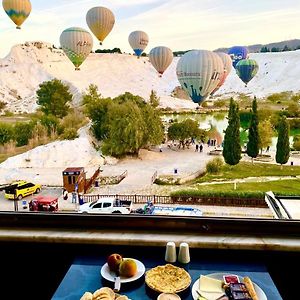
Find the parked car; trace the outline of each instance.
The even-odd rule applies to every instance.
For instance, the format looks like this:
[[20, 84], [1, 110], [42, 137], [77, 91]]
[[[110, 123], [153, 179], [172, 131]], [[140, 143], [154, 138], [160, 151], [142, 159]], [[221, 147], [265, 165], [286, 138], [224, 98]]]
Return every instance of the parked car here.
[[105, 197], [93, 202], [80, 205], [79, 212], [84, 213], [101, 213], [105, 214], [109, 213], [120, 214], [130, 214], [130, 213], [132, 209], [132, 201], [124, 200], [117, 199], [113, 197]]
[[49, 196], [38, 196], [34, 198], [29, 202], [29, 210], [32, 211], [48, 211], [52, 212], [54, 211], [58, 211], [58, 199], [57, 197]]
[[16, 199], [20, 200], [25, 197], [29, 195], [31, 195], [35, 193], [39, 193], [41, 190], [41, 185], [39, 184], [34, 184], [34, 183], [21, 180], [22, 181], [18, 181], [14, 182], [5, 188], [5, 198], [10, 199]]

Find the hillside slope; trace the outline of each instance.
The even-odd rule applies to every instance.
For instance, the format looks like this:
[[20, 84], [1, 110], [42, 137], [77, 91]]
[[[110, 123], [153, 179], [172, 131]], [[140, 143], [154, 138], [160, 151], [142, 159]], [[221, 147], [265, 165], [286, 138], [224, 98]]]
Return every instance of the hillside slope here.
[[[21, 45], [14, 46], [8, 56], [0, 61], [0, 100], [8, 103], [6, 108], [14, 112], [33, 112], [36, 108], [36, 91], [41, 82], [55, 78], [61, 79], [70, 86], [71, 91], [74, 95], [74, 105], [78, 105], [82, 94], [91, 83], [98, 85], [100, 93], [106, 97], [114, 97], [127, 91], [142, 96], [147, 100], [152, 89], [156, 91], [161, 98], [161, 106], [176, 108], [193, 108], [197, 106], [192, 101], [177, 99], [170, 96], [175, 87], [179, 85], [176, 75], [176, 66], [179, 58], [174, 58], [173, 63], [160, 79], [147, 58], [138, 59], [134, 56], [126, 54], [91, 54], [81, 67], [81, 71], [75, 71], [73, 66], [61, 50], [53, 48], [50, 44], [39, 42], [28, 42]], [[262, 97], [275, 92], [290, 91], [300, 91], [300, 66], [298, 62], [300, 58], [300, 50], [291, 52], [271, 53], [258, 53], [250, 54], [250, 57], [256, 59], [260, 67], [258, 74], [249, 84], [247, 89], [239, 79], [233, 69], [225, 84], [216, 95], [221, 97], [234, 95], [240, 93], [250, 94]]]

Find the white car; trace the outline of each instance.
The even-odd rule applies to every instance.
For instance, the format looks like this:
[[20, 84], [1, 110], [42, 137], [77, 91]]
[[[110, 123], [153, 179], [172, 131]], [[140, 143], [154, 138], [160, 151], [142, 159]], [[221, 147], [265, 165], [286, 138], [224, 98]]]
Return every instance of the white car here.
[[79, 212], [84, 213], [98, 213], [105, 214], [109, 213], [120, 214], [130, 214], [130, 213], [132, 209], [132, 201], [124, 200], [120, 200], [113, 197], [105, 197], [93, 202], [80, 205]]

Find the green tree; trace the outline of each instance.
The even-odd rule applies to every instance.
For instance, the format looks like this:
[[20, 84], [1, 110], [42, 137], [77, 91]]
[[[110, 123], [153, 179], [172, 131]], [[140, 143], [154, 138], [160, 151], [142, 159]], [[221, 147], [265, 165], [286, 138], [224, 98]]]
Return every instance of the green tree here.
[[289, 158], [290, 153], [289, 134], [289, 124], [286, 118], [282, 117], [278, 125], [278, 139], [276, 147], [276, 162], [282, 165], [287, 163]]
[[259, 137], [258, 124], [259, 126], [257, 111], [257, 101], [255, 96], [252, 105], [252, 111], [248, 136], [247, 151], [248, 157], [249, 155], [252, 159], [252, 164], [253, 162], [253, 158], [257, 157], [259, 153]]
[[234, 165], [238, 164], [241, 158], [240, 132], [240, 127], [239, 108], [237, 103], [231, 98], [228, 116], [228, 125], [225, 131], [224, 141], [223, 154], [224, 159], [226, 163], [230, 165]]
[[109, 133], [108, 138], [104, 140], [104, 143], [102, 149], [103, 153], [119, 157], [125, 154], [137, 154], [139, 149], [142, 147], [144, 140], [144, 130], [145, 126], [143, 118], [142, 113], [137, 104], [129, 101], [128, 103], [118, 104], [114, 103], [109, 109], [108, 113], [109, 125]]
[[44, 82], [39, 85], [39, 88], [36, 93], [38, 97], [37, 104], [41, 106], [41, 111], [45, 113], [46, 115], [51, 114], [59, 118], [63, 117], [67, 115], [69, 110], [69, 104], [72, 100], [73, 95], [69, 92], [69, 88], [59, 80], [54, 78], [53, 80]]
[[153, 90], [151, 90], [151, 92], [149, 102], [152, 107], [156, 108], [158, 107], [160, 103], [160, 99], [157, 95], [157, 93]]
[[31, 122], [27, 123], [23, 122], [19, 122], [15, 124], [14, 129], [14, 138], [16, 142], [17, 147], [20, 147], [28, 144], [30, 138], [32, 138], [33, 128], [34, 130], [34, 124]]
[[193, 137], [194, 138], [202, 139], [204, 140], [206, 136], [205, 131], [199, 129], [199, 125], [198, 122], [190, 119], [188, 119], [180, 123], [175, 123], [171, 125], [168, 129], [168, 138], [171, 140], [175, 141], [175, 140], [179, 142], [179, 148], [182, 147], [183, 149], [187, 146], [189, 147]]
[[83, 98], [82, 99], [83, 105], [88, 105], [93, 103], [97, 103], [101, 98], [101, 94], [98, 90], [98, 86], [94, 84], [90, 84], [88, 88], [87, 87], [87, 91], [83, 94]]
[[9, 124], [5, 123], [0, 123], [0, 145], [3, 145], [9, 142], [14, 139], [14, 133], [13, 126]]
[[92, 83], [88, 88], [86, 93], [83, 96], [83, 103], [85, 106], [84, 110], [87, 116], [92, 120], [92, 124], [91, 128], [95, 136], [98, 140], [102, 140], [108, 137], [109, 131], [108, 112], [109, 108], [112, 104], [112, 99], [108, 98], [101, 98], [101, 94], [98, 91], [98, 87]]
[[153, 145], [157, 145], [161, 143], [163, 141], [164, 137], [164, 127], [162, 122], [160, 116], [154, 108], [149, 105], [146, 105], [142, 110], [144, 122], [145, 123], [144, 130], [143, 147], [147, 147]]
[[273, 128], [272, 124], [270, 120], [265, 120], [261, 122], [260, 122], [258, 126], [258, 131], [260, 139], [259, 140], [259, 148], [261, 151], [262, 154], [263, 149], [266, 148], [272, 144], [272, 138], [274, 134]]

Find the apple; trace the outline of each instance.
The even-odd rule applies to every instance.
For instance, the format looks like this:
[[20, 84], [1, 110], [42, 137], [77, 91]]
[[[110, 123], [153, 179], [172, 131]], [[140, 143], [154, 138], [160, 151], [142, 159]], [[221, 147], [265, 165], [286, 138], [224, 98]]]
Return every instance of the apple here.
[[137, 272], [137, 266], [136, 262], [132, 259], [126, 259], [122, 261], [119, 268], [120, 275], [126, 277], [133, 277]]
[[121, 263], [123, 260], [123, 259], [122, 255], [115, 253], [113, 254], [112, 254], [108, 257], [107, 262], [110, 270], [114, 272], [117, 272], [119, 269], [119, 267]]

